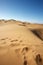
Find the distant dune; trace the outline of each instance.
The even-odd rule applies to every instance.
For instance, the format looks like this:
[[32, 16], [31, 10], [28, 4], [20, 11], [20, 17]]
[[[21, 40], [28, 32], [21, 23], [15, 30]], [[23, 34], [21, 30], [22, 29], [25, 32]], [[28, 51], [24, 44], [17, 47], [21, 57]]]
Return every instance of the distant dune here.
[[0, 65], [43, 65], [43, 24], [34, 24], [20, 21], [12, 20], [14, 19], [8, 20], [3, 20], [5, 19], [1, 20], [0, 21]]

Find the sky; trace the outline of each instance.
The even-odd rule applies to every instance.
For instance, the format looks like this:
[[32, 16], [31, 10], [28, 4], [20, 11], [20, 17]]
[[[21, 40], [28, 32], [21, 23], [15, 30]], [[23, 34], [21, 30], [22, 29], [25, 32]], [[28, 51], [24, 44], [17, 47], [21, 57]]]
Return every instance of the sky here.
[[18, 20], [25, 21], [33, 23], [43, 23], [43, 0], [0, 0], [0, 19], [13, 19]]

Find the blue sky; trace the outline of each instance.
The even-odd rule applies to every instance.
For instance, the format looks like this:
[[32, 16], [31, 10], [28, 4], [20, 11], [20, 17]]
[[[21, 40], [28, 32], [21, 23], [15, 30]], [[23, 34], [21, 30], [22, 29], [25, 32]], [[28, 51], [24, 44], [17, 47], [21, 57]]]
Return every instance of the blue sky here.
[[43, 23], [43, 0], [0, 0], [0, 19], [14, 19], [19, 20], [28, 21], [32, 23]]

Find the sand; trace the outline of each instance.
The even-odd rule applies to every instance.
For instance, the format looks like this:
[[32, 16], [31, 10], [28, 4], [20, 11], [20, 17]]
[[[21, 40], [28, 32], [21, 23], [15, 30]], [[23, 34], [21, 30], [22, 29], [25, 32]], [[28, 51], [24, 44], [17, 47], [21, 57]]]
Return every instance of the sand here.
[[[0, 20], [0, 65], [43, 65], [43, 24], [33, 24], [24, 22], [24, 23], [20, 21], [10, 20], [5, 20], [7, 21], [3, 20]], [[38, 59], [38, 55], [39, 53], [40, 57]], [[41, 57], [41, 61], [39, 60]]]

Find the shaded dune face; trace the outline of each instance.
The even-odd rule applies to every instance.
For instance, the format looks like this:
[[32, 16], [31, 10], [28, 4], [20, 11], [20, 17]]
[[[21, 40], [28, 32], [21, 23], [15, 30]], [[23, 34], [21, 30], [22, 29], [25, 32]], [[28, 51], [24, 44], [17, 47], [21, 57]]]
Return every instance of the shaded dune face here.
[[35, 29], [30, 31], [34, 32], [33, 33], [43, 41], [43, 29]]
[[43, 30], [42, 29], [36, 29], [36, 27], [38, 28], [38, 25], [36, 25], [35, 29], [32, 27], [34, 27], [34, 23], [31, 27], [31, 24], [23, 22], [18, 21], [18, 22], [14, 20], [9, 20], [3, 21], [5, 20], [2, 21], [1, 19], [2, 22], [0, 26], [0, 65], [43, 65], [43, 44], [40, 43], [43, 43]]

